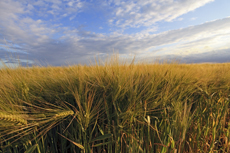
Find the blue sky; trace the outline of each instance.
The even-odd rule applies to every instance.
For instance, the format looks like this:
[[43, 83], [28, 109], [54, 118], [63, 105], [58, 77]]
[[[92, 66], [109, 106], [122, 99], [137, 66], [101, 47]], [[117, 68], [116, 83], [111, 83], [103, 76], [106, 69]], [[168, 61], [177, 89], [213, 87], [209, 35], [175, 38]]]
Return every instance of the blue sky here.
[[23, 65], [48, 65], [56, 66], [78, 64], [87, 64], [96, 57], [103, 59], [114, 52], [119, 54], [121, 57], [132, 58], [135, 56], [136, 61], [148, 61], [153, 62], [157, 59], [162, 59], [167, 60], [176, 59], [188, 63], [213, 62], [230, 62], [230, 13], [229, 8], [230, 4], [230, 0], [128, 0], [124, 1], [120, 0], [0, 0], [0, 58], [4, 63], [17, 65], [18, 61]]

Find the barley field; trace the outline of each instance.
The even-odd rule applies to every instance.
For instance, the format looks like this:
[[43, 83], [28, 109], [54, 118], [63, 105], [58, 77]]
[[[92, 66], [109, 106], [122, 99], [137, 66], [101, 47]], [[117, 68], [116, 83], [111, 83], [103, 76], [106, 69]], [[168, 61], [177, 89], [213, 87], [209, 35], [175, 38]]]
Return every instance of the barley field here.
[[0, 153], [6, 153], [120, 153], [183, 153], [230, 152], [230, 63], [216, 64], [195, 64], [161, 63], [148, 64], [144, 63], [131, 64], [118, 62], [118, 57], [113, 57], [104, 64], [99, 61], [96, 65], [88, 66], [79, 65], [64, 67], [32, 67], [4, 68], [0, 69]]

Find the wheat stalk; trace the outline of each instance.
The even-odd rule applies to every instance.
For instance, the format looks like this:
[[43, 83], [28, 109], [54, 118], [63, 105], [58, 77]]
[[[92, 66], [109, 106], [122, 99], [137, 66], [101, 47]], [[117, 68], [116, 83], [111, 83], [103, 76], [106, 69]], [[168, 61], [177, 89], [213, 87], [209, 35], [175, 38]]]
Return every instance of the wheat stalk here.
[[66, 111], [62, 112], [57, 114], [56, 113], [54, 117], [57, 118], [64, 118], [70, 115], [73, 115], [75, 113], [72, 111]]
[[0, 116], [0, 120], [3, 120], [11, 122], [19, 123], [25, 125], [27, 124], [27, 120], [26, 120], [22, 118], [18, 115], [15, 115], [3, 113], [1, 111]]

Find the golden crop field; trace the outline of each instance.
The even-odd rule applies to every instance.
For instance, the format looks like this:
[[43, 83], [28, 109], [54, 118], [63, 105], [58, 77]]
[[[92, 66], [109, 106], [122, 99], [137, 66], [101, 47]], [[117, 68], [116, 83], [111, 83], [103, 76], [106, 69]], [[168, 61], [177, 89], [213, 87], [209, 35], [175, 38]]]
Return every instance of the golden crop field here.
[[31, 68], [20, 67], [15, 69], [7, 68], [0, 69], [0, 152], [5, 153], [28, 153], [32, 152], [41, 153], [76, 153], [80, 152], [85, 153], [132, 153], [150, 153], [157, 152], [166, 153], [170, 152], [174, 153], [219, 152], [230, 152], [230, 63], [216, 64], [180, 64], [176, 63], [164, 64], [157, 63], [151, 64], [142, 63], [136, 64], [122, 64], [118, 62], [117, 58], [112, 58], [111, 62], [102, 65], [98, 64], [90, 66], [84, 66], [80, 65], [64, 67], [29, 67]]

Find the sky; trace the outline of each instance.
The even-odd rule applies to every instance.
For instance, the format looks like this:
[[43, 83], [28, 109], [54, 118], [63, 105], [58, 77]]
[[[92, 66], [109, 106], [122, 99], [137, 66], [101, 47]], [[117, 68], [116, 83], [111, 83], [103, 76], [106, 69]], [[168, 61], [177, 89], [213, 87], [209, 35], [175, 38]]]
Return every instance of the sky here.
[[177, 60], [184, 63], [217, 63], [230, 62], [230, 13], [229, 8], [230, 4], [230, 0], [0, 0], [0, 54], [1, 64], [17, 66], [19, 62], [22, 65], [42, 65], [61, 66], [79, 64], [88, 64], [96, 58], [104, 59], [109, 56], [116, 53], [122, 58], [131, 59], [135, 58], [136, 61], [145, 61], [153, 62], [157, 60]]

